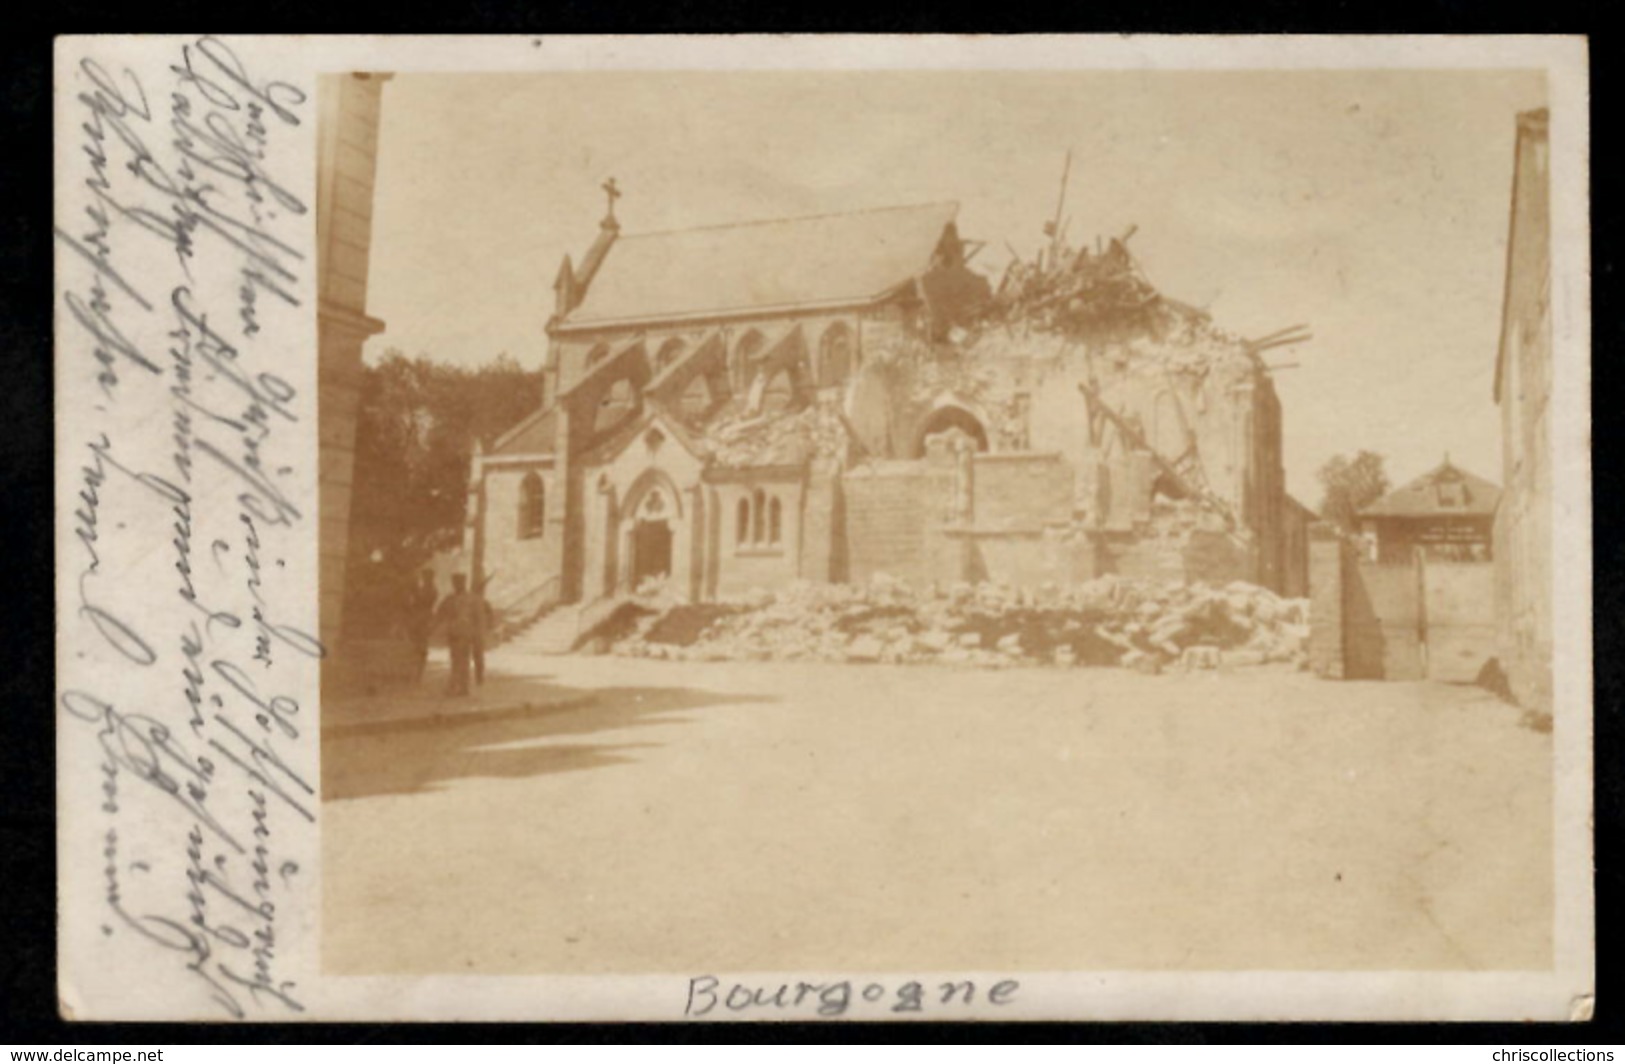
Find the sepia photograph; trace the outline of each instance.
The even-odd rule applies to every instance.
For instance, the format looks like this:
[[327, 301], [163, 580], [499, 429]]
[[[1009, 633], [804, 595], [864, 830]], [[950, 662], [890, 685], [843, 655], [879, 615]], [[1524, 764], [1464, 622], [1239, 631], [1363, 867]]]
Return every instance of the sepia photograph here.
[[1541, 72], [876, 72], [329, 76], [322, 87], [322, 252], [323, 634], [324, 970], [341, 974], [1130, 969], [1540, 969], [1553, 963], [1552, 822], [1547, 111]]
[[785, 37], [69, 37], [56, 43], [57, 996], [68, 1021], [1584, 1021], [1594, 1014], [1587, 54], [1582, 37]]

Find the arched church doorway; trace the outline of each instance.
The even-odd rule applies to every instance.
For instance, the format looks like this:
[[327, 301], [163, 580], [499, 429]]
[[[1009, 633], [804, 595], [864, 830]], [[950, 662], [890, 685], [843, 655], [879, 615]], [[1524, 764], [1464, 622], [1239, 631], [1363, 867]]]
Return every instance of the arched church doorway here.
[[669, 577], [671, 573], [672, 545], [672, 530], [668, 520], [655, 521], [639, 520], [635, 526], [633, 536], [633, 588], [637, 591], [648, 579]]
[[672, 522], [676, 515], [675, 507], [663, 487], [651, 487], [643, 496], [635, 511], [630, 532], [630, 590], [637, 591], [650, 579], [670, 577], [672, 573], [673, 537]]

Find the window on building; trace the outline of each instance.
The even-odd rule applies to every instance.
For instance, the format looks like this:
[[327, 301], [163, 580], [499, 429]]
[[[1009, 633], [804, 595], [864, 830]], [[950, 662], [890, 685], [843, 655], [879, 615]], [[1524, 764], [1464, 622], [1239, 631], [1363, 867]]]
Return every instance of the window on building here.
[[782, 544], [784, 535], [784, 523], [783, 504], [777, 496], [771, 496], [761, 489], [756, 489], [746, 496], [739, 499], [737, 504], [735, 537], [736, 547], [742, 549], [777, 547]]
[[830, 326], [823, 334], [820, 341], [817, 371], [817, 386], [821, 388], [839, 385], [845, 381], [853, 367], [851, 330], [843, 323], [837, 323]]
[[742, 396], [748, 393], [750, 385], [754, 377], [758, 362], [766, 345], [765, 337], [757, 330], [751, 330], [741, 338], [735, 348], [732, 370], [732, 376], [735, 393]]
[[525, 475], [520, 486], [519, 515], [519, 536], [523, 539], [539, 538], [544, 534], [545, 524], [545, 487], [541, 478], [534, 471]]
[[712, 405], [712, 396], [709, 384], [704, 376], [696, 376], [684, 389], [679, 400], [679, 408], [683, 416], [692, 422], [702, 418]]
[[780, 371], [770, 379], [763, 393], [762, 409], [764, 414], [779, 414], [789, 411], [794, 404], [794, 393], [790, 376], [788, 371]]

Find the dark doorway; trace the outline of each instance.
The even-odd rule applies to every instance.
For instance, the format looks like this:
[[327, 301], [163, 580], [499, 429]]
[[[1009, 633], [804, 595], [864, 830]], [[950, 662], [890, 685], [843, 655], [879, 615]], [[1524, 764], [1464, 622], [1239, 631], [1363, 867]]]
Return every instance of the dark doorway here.
[[669, 576], [671, 572], [672, 532], [669, 522], [665, 520], [653, 521], [641, 520], [635, 523], [633, 534], [632, 590], [636, 591], [647, 578]]
[[913, 453], [913, 458], [924, 458], [926, 451], [926, 440], [932, 435], [952, 429], [957, 429], [971, 438], [977, 451], [985, 453], [988, 449], [988, 440], [986, 431], [978, 419], [967, 410], [954, 406], [945, 406], [934, 411], [926, 418], [917, 431]]

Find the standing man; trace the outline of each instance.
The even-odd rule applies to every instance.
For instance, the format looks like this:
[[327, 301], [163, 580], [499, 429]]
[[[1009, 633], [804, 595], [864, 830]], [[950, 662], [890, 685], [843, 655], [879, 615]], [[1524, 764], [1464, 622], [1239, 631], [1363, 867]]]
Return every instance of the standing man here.
[[484, 595], [484, 589], [489, 577], [482, 580], [472, 595], [476, 602], [476, 625], [472, 645], [472, 655], [475, 686], [483, 685], [485, 669], [485, 651], [487, 638], [495, 627], [493, 611]]
[[440, 605], [435, 614], [436, 624], [445, 626], [451, 658], [451, 676], [446, 694], [451, 697], [470, 695], [470, 658], [480, 621], [479, 596], [468, 591], [466, 575], [458, 573], [452, 576], [453, 591]]
[[438, 598], [433, 570], [425, 569], [420, 572], [420, 582], [410, 593], [408, 607], [408, 631], [413, 653], [414, 681], [421, 683], [426, 665], [431, 631], [434, 624], [436, 603]]

